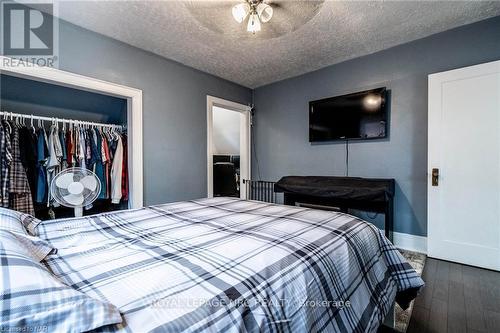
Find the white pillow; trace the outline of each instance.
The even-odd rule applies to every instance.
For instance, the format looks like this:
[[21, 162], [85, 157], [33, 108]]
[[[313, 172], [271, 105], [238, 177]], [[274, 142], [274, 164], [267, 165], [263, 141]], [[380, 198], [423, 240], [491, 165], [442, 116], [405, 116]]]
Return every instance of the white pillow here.
[[26, 227], [28, 226], [37, 225], [40, 221], [33, 216], [4, 208], [0, 208], [0, 231], [7, 231], [13, 234], [17, 241], [23, 244], [30, 254], [32, 256], [38, 260], [36, 261], [42, 261], [47, 255], [55, 250], [45, 241], [37, 237], [34, 237], [29, 234]]
[[121, 315], [115, 306], [94, 299], [60, 282], [39, 260], [50, 252], [52, 248], [46, 244], [38, 243], [38, 252], [33, 252], [34, 245], [30, 241], [35, 238], [7, 230], [6, 223], [2, 223], [0, 230], [0, 332], [31, 332], [35, 331], [52, 332], [82, 332], [92, 330], [107, 325], [122, 323]]

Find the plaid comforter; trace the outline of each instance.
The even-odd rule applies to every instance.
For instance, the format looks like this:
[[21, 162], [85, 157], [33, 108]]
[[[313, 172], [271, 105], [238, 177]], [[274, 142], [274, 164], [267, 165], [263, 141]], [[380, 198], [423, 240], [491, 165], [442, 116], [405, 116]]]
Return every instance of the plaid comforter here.
[[123, 325], [105, 327], [102, 331], [144, 332], [148, 331], [169, 332], [375, 332], [397, 297], [403, 306], [414, 296], [424, 282], [376, 227], [352, 216], [338, 213], [228, 198], [214, 198], [175, 203], [72, 219], [46, 221], [37, 228], [39, 236], [49, 241], [59, 251], [47, 258], [46, 263], [52, 272], [65, 283], [94, 298], [111, 303], [119, 309], [124, 319]]

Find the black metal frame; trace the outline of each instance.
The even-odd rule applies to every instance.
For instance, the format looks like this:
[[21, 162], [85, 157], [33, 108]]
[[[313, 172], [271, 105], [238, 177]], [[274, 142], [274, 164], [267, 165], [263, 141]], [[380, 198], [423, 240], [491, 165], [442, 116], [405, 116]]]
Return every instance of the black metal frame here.
[[277, 195], [274, 190], [275, 182], [270, 181], [254, 180], [245, 180], [244, 178], [243, 182], [246, 186], [246, 198], [249, 200], [254, 200], [272, 203], [277, 203]]

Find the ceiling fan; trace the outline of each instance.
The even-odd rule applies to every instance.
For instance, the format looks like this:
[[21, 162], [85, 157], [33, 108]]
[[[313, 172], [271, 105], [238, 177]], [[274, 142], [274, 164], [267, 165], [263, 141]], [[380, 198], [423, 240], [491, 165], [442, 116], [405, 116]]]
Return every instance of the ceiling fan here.
[[245, 0], [245, 2], [237, 4], [232, 8], [232, 14], [235, 20], [239, 23], [241, 23], [249, 16], [247, 27], [247, 32], [255, 33], [261, 30], [261, 22], [266, 23], [270, 21], [273, 15], [273, 8], [262, 0]]

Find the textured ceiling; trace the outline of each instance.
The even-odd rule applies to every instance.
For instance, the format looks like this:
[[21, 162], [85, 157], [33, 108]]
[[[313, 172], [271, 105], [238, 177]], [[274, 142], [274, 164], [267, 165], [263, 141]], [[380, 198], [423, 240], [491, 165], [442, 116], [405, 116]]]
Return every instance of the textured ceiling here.
[[204, 0], [204, 1], [59, 1], [58, 16], [77, 25], [154, 53], [251, 88], [260, 86], [394, 46], [462, 25], [500, 15], [500, 1], [469, 1], [465, 2], [407, 1], [390, 2], [386, 1], [267, 1], [275, 6], [275, 18], [262, 26], [263, 31], [254, 35], [246, 33], [244, 25], [237, 24], [231, 17], [231, 6], [239, 1]]

